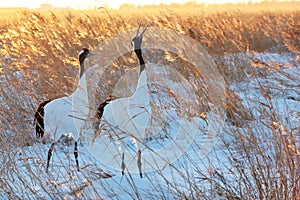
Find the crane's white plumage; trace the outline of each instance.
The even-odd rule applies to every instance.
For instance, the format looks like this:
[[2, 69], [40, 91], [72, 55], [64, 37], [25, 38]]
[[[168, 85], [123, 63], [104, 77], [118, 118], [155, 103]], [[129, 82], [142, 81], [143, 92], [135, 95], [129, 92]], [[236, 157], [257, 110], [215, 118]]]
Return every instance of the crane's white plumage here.
[[124, 131], [129, 134], [131, 134], [139, 138], [145, 137], [145, 133], [150, 121], [151, 116], [151, 112], [149, 92], [147, 81], [146, 68], [140, 75], [136, 91], [134, 93], [131, 97], [127, 98], [123, 98], [117, 99], [112, 101], [105, 107], [102, 119], [103, 123], [107, 124], [107, 126], [116, 127]]
[[45, 106], [44, 110], [45, 130], [46, 135], [53, 137], [54, 141], [57, 141], [64, 134], [68, 133], [72, 133], [75, 141], [79, 140], [79, 135], [78, 133], [83, 125], [84, 121], [87, 117], [89, 111], [88, 104], [88, 100], [85, 74], [83, 74], [81, 78], [77, 89], [72, 95], [54, 100]]
[[75, 153], [76, 161], [78, 164], [77, 155], [77, 142], [79, 138], [81, 129], [83, 127], [84, 123], [88, 116], [89, 112], [88, 96], [86, 84], [86, 76], [84, 72], [84, 59], [92, 54], [86, 49], [83, 49], [79, 54], [80, 67], [79, 74], [80, 79], [76, 91], [72, 95], [54, 100], [47, 104], [44, 108], [44, 117], [45, 131], [45, 135], [54, 139], [54, 142], [49, 150], [48, 154], [48, 158], [47, 171], [49, 162], [53, 148], [54, 143], [58, 141], [63, 134], [70, 133], [73, 137], [75, 141]]

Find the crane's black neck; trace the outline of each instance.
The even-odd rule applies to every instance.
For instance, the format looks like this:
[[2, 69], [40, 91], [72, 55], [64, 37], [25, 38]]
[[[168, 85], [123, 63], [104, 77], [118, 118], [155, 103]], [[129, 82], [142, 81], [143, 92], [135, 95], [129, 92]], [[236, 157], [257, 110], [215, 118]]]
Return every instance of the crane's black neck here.
[[146, 66], [144, 60], [142, 56], [142, 50], [141, 49], [137, 49], [135, 50], [134, 50], [139, 60], [140, 68], [140, 72], [141, 74], [144, 69], [145, 71]]
[[78, 78], [81, 78], [84, 73], [84, 59], [81, 60], [80, 58], [80, 66], [79, 73], [80, 77]]

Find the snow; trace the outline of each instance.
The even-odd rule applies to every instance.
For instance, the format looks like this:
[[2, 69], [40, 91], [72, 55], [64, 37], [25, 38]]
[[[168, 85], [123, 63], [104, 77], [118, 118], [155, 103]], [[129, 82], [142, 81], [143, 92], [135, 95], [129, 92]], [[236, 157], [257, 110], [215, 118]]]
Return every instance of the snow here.
[[[118, 146], [108, 138], [102, 135], [86, 137], [82, 138], [79, 148], [79, 164], [82, 170], [77, 173], [73, 153], [74, 145], [66, 146], [59, 144], [55, 146], [48, 174], [45, 173], [45, 164], [47, 157], [47, 151], [50, 145], [37, 143], [31, 146], [18, 148], [1, 158], [0, 174], [2, 180], [6, 180], [6, 185], [2, 187], [11, 190], [10, 194], [6, 191], [0, 191], [0, 199], [16, 198], [49, 199], [57, 198], [76, 199], [171, 199], [188, 197], [196, 199], [205, 194], [212, 194], [212, 182], [209, 178], [217, 177], [221, 180], [225, 177], [232, 182], [236, 181], [233, 163], [228, 161], [228, 148], [222, 145], [221, 139], [230, 140], [232, 133], [238, 132], [247, 135], [249, 128], [262, 140], [258, 141], [267, 149], [268, 143], [274, 138], [262, 137], [275, 128], [284, 138], [288, 132], [294, 134], [299, 140], [300, 104], [300, 64], [296, 62], [293, 56], [267, 53], [262, 54], [238, 55], [226, 55], [229, 63], [231, 57], [242, 57], [246, 60], [255, 59], [268, 64], [271, 71], [254, 77], [247, 73], [249, 79], [228, 85], [227, 87], [236, 93], [249, 113], [253, 114], [254, 120], [248, 123], [248, 127], [236, 127], [230, 124], [224, 124], [218, 112], [211, 111], [207, 113], [207, 122], [198, 116], [188, 116], [193, 111], [188, 109], [177, 111], [180, 104], [176, 106], [176, 98], [172, 98], [164, 89], [168, 87], [179, 92], [181, 99], [192, 94], [191, 87], [188, 82], [179, 83], [171, 82], [167, 75], [160, 73], [166, 83], [157, 87], [158, 91], [151, 99], [154, 104], [166, 107], [158, 112], [163, 116], [152, 123], [152, 140], [143, 141], [142, 164], [144, 171], [144, 179], [139, 177], [136, 161], [136, 153], [129, 141], [125, 143], [129, 152], [125, 157], [127, 163], [124, 177], [121, 173], [121, 155]], [[244, 167], [246, 175], [252, 173], [241, 155], [236, 152], [234, 165], [239, 165]], [[263, 110], [271, 110], [276, 117], [272, 122]], [[14, 164], [9, 163], [5, 158], [14, 158]], [[159, 102], [157, 98], [167, 98], [166, 102]], [[212, 195], [212, 199], [223, 199], [217, 195]], [[101, 145], [109, 146], [110, 152]], [[165, 132], [169, 133], [168, 137], [164, 137]], [[277, 172], [271, 172], [275, 175], [280, 176]], [[166, 151], [169, 156], [166, 160]], [[91, 144], [91, 149], [86, 145]], [[158, 152], [152, 155], [151, 152]]]
[[[19, 173], [14, 177], [9, 177], [18, 182], [13, 189], [16, 196], [23, 196], [21, 192], [26, 190], [27, 196], [34, 195], [43, 199], [50, 199], [63, 196], [68, 199], [73, 199], [84, 196], [89, 199], [99, 199], [100, 197], [106, 199], [135, 199], [139, 197], [145, 199], [156, 199], [164, 195], [172, 199], [176, 197], [173, 193], [171, 189], [159, 183], [155, 183], [147, 177], [140, 179], [138, 175], [132, 174], [122, 177], [121, 174], [116, 175], [109, 171], [105, 171], [101, 168], [101, 164], [83, 147], [79, 148], [80, 155], [79, 160], [81, 167], [81, 171], [77, 173], [75, 165], [71, 157], [73, 153], [72, 145], [69, 146], [57, 145], [49, 169], [49, 174], [44, 173], [46, 154], [49, 145], [36, 144], [32, 146], [18, 149], [14, 152], [17, 156], [15, 169], [18, 169]], [[49, 194], [45, 193], [45, 188], [50, 190], [53, 193]], [[26, 185], [22, 184], [26, 181]], [[83, 193], [87, 193], [86, 197]], [[113, 176], [110, 178], [107, 176]]]

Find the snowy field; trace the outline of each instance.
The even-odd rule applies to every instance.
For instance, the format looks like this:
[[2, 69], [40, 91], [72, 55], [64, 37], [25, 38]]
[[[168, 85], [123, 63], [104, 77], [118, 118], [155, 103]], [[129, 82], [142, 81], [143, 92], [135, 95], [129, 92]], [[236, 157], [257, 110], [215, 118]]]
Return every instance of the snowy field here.
[[[79, 146], [79, 154], [80, 172], [77, 172], [73, 153], [74, 146], [72, 141], [66, 139], [68, 144], [62, 143], [55, 146], [55, 150], [50, 164], [49, 173], [45, 172], [47, 153], [51, 143], [42, 144], [38, 141], [32, 145], [8, 151], [1, 152], [0, 161], [1, 182], [0, 199], [135, 199], [251, 199], [259, 199], [260, 195], [257, 190], [250, 192], [254, 185], [259, 185], [270, 192], [270, 199], [272, 199], [272, 189], [284, 187], [299, 186], [299, 169], [293, 167], [299, 165], [300, 131], [300, 64], [293, 55], [286, 54], [282, 55], [278, 54], [265, 53], [244, 55], [238, 54], [227, 55], [223, 58], [233, 70], [241, 66], [234, 66], [234, 59], [242, 60], [245, 65], [256, 64], [244, 70], [244, 76], [243, 80], [227, 82], [226, 90], [230, 90], [236, 99], [237, 104], [228, 106], [239, 106], [244, 112], [236, 112], [227, 117], [220, 135], [211, 135], [207, 132], [216, 126], [214, 122], [216, 116], [211, 108], [207, 113], [207, 122], [199, 116], [194, 116], [185, 126], [185, 132], [195, 132], [195, 136], [184, 153], [181, 148], [173, 153], [181, 155], [177, 161], [167, 163], [155, 170], [144, 173], [144, 178], [140, 178], [138, 173], [132, 173], [130, 169], [126, 169], [123, 177], [120, 170], [105, 165], [109, 160], [102, 162], [96, 159], [85, 147], [83, 141]], [[175, 123], [180, 119], [176, 110], [166, 110], [166, 127], [155, 127], [159, 130], [165, 128], [169, 134], [169, 138], [153, 140], [146, 144], [153, 149], [158, 150], [178, 134], [179, 125]], [[283, 179], [284, 173], [288, 174], [290, 182], [275, 181]], [[168, 98], [169, 102], [173, 101], [169, 95], [157, 94], [161, 97]], [[22, 70], [14, 75], [22, 79]], [[188, 123], [194, 123], [189, 130]], [[156, 97], [154, 103], [159, 104]], [[281, 156], [286, 158], [279, 161]], [[285, 152], [291, 152], [287, 156]], [[201, 144], [210, 144], [206, 146]]]

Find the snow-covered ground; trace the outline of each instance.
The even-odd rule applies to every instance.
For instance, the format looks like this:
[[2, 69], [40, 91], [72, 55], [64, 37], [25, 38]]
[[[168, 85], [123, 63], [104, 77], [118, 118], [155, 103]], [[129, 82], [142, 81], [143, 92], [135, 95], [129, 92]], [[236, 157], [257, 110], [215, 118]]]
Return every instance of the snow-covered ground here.
[[[102, 199], [185, 199], [198, 199], [208, 197], [219, 199], [225, 198], [221, 193], [212, 191], [216, 191], [211, 178], [217, 175], [223, 184], [222, 178], [235, 181], [233, 163], [229, 162], [227, 158], [229, 153], [222, 142], [224, 140], [230, 140], [231, 135], [239, 128], [238, 132], [247, 134], [249, 128], [258, 134], [271, 131], [273, 122], [278, 126], [282, 125], [295, 136], [299, 145], [300, 103], [300, 66], [291, 55], [283, 55], [266, 53], [247, 55], [254, 59], [269, 66], [268, 71], [260, 70], [257, 66], [257, 74], [246, 74], [247, 80], [227, 85], [230, 90], [234, 91], [241, 100], [245, 110], [253, 115], [253, 119], [249, 122], [247, 127], [236, 127], [229, 123], [225, 124], [220, 135], [210, 135], [208, 131], [212, 128], [218, 129], [215, 124], [216, 116], [212, 110], [207, 113], [207, 122], [198, 116], [187, 121], [184, 129], [178, 125], [179, 115], [173, 110], [166, 111], [164, 119], [166, 126], [164, 130], [170, 133], [168, 137], [161, 139], [162, 134], [159, 133], [162, 129], [156, 127], [158, 131], [155, 136], [156, 140], [150, 141], [146, 144], [156, 150], [169, 143], [182, 131], [192, 132], [193, 126], [189, 127], [188, 123], [198, 124], [192, 141], [184, 153], [180, 147], [174, 154], [180, 155], [176, 161], [168, 163], [156, 170], [145, 172], [144, 178], [140, 178], [138, 173], [131, 173], [130, 169], [126, 169], [123, 178], [120, 169], [114, 169], [102, 163], [100, 158], [96, 159], [82, 144], [79, 148], [79, 163], [82, 171], [77, 172], [73, 152], [73, 145], [67, 146], [59, 144], [55, 147], [53, 158], [50, 163], [49, 174], [45, 173], [45, 165], [47, 158], [47, 151], [51, 144], [37, 143], [28, 147], [21, 147], [11, 152], [3, 151], [6, 155], [1, 157], [0, 176], [5, 181], [0, 182], [5, 191], [0, 191], [0, 199], [16, 198], [33, 199]], [[168, 97], [168, 104], [176, 105], [176, 98], [172, 99], [169, 94], [165, 95], [157, 93], [157, 95]], [[245, 164], [242, 157], [237, 157], [236, 165]], [[229, 63], [231, 56], [243, 57], [243, 55], [226, 55]], [[261, 138], [268, 142], [270, 138]], [[184, 111], [179, 114], [186, 113], [190, 111]], [[158, 100], [153, 97], [153, 101]]]

